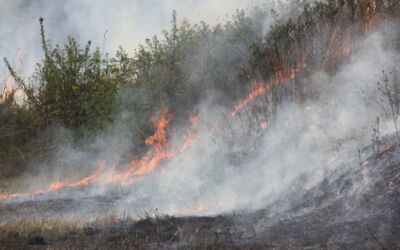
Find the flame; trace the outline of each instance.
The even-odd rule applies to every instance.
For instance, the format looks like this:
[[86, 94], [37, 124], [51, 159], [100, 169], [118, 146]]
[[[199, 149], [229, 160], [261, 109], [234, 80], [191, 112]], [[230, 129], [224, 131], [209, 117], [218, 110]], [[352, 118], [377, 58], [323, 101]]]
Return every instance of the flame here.
[[15, 199], [20, 198], [18, 197], [22, 196], [22, 193], [16, 193], [12, 194], [0, 194], [0, 200]]
[[388, 152], [392, 151], [396, 148], [396, 144], [385, 144], [385, 145], [381, 147], [378, 153], [378, 155], [382, 156], [383, 155], [387, 153]]
[[253, 80], [252, 84], [252, 89], [253, 89], [250, 93], [245, 99], [241, 100], [235, 105], [234, 110], [231, 114], [233, 116], [237, 115], [243, 108], [247, 106], [256, 98], [262, 95], [268, 91], [269, 91], [269, 86], [263, 82], [261, 81]]
[[[379, 21], [379, 18], [376, 12], [377, 10], [376, 2], [375, 4], [374, 1], [372, 4], [368, 4], [365, 11], [365, 15], [366, 19], [364, 25], [364, 34], [367, 35], [371, 33], [375, 30], [375, 28]], [[385, 9], [387, 9], [388, 6], [385, 5], [381, 6]]]
[[302, 57], [302, 59], [298, 66], [294, 68], [290, 67], [285, 71], [281, 70], [275, 73], [274, 77], [266, 83], [262, 81], [253, 80], [251, 84], [252, 88], [251, 92], [249, 93], [247, 97], [241, 100], [235, 105], [233, 110], [230, 116], [235, 116], [239, 113], [246, 107], [255, 99], [260, 96], [270, 91], [270, 87], [276, 85], [284, 84], [290, 81], [295, 79], [302, 69], [306, 68], [305, 57]]
[[55, 191], [69, 187], [76, 187], [87, 186], [94, 183], [96, 181], [97, 181], [102, 174], [104, 169], [104, 163], [101, 163], [92, 174], [78, 181], [74, 182], [61, 182], [57, 181], [52, 183], [49, 188], [49, 191]]
[[[12, 77], [8, 77], [5, 82], [3, 89], [1, 90], [0, 97], [0, 104], [2, 103], [10, 97], [17, 89], [17, 87]], [[18, 49], [15, 60], [14, 64], [15, 64], [14, 68], [17, 73], [20, 73], [22, 70], [23, 66], [24, 50], [22, 49]]]
[[200, 214], [211, 210], [218, 207], [219, 204], [214, 206], [210, 205], [207, 204], [201, 201], [196, 201], [196, 202], [188, 206], [181, 207], [175, 210], [176, 215], [183, 216], [190, 214]]
[[[252, 89], [248, 96], [240, 101], [235, 105], [231, 115], [236, 116], [244, 108], [250, 104], [253, 100], [269, 91], [271, 86], [286, 83], [295, 79], [300, 72], [307, 66], [305, 62], [305, 58], [304, 56], [296, 68], [291, 68], [285, 71], [281, 70], [275, 73], [274, 77], [267, 83], [260, 81], [253, 80], [251, 84], [252, 85]], [[344, 31], [341, 26], [336, 26], [331, 35], [328, 46], [327, 46], [324, 58], [321, 66], [326, 65], [327, 62], [332, 60], [336, 61], [348, 57], [352, 51], [352, 42], [351, 38], [352, 34], [351, 30]], [[365, 36], [374, 31], [380, 20], [378, 13], [377, 3], [374, 3], [366, 7], [366, 16], [363, 27]], [[380, 7], [386, 10], [390, 7], [386, 2]], [[333, 56], [336, 50], [341, 51], [334, 56]]]
[[331, 67], [338, 64], [338, 62], [342, 61], [350, 55], [352, 51], [351, 35], [351, 30], [344, 30], [339, 26], [337, 26], [332, 33], [331, 36], [328, 47], [327, 47], [321, 67], [326, 66]]
[[198, 123], [198, 116], [196, 116], [192, 114], [189, 116], [189, 119], [192, 125], [197, 125]]
[[146, 139], [145, 142], [148, 145], [154, 145], [157, 147], [161, 147], [167, 143], [167, 135], [166, 129], [171, 121], [171, 117], [170, 113], [168, 109], [164, 109], [160, 111], [161, 119], [158, 121], [154, 118], [151, 119], [156, 129], [156, 132], [151, 136]]
[[341, 57], [346, 57], [350, 55], [352, 51], [351, 38], [351, 36], [350, 31], [347, 31], [343, 41], [343, 47], [341, 53]]
[[142, 157], [131, 162], [123, 167], [124, 171], [117, 173], [109, 174], [106, 178], [106, 183], [120, 183], [128, 185], [132, 184], [136, 181], [142, 179], [141, 176], [148, 174], [156, 170], [162, 161], [169, 160], [175, 158], [189, 147], [197, 137], [197, 133], [193, 132], [188, 134], [183, 144], [173, 151], [168, 143], [167, 132], [167, 128], [171, 120], [171, 115], [168, 109], [164, 109], [160, 111], [161, 118], [157, 119], [153, 117], [151, 120], [156, 130], [154, 134], [145, 140], [146, 145], [151, 146], [150, 150]]
[[6, 83], [2, 90], [0, 94], [0, 103], [3, 103], [13, 94], [14, 90], [14, 86], [13, 86], [7, 82]]
[[170, 159], [176, 157], [175, 153], [168, 150], [167, 130], [166, 130], [171, 120], [171, 115], [168, 109], [164, 109], [160, 111], [161, 118], [158, 121], [155, 117], [151, 119], [156, 129], [155, 133], [151, 137], [146, 138], [145, 142], [147, 146], [152, 146], [146, 155], [139, 159], [131, 161], [131, 163], [125, 166], [126, 170], [123, 172], [108, 176], [106, 179], [107, 183], [114, 183], [118, 182], [126, 184], [132, 184], [133, 182], [132, 177], [143, 175], [154, 171], [162, 160]]
[[[158, 118], [154, 117], [151, 120], [155, 128], [154, 134], [145, 139], [146, 145], [150, 146], [149, 151], [143, 156], [138, 159], [133, 160], [128, 164], [121, 167], [123, 170], [117, 173], [117, 165], [113, 164], [110, 169], [106, 172], [106, 163], [102, 162], [91, 174], [77, 181], [71, 182], [63, 182], [57, 181], [50, 184], [48, 189], [41, 189], [30, 193], [0, 194], [0, 200], [6, 200], [19, 198], [23, 196], [29, 196], [33, 198], [38, 195], [62, 190], [66, 188], [74, 188], [92, 185], [96, 183], [102, 183], [109, 184], [116, 183], [126, 185], [130, 185], [144, 178], [144, 176], [156, 170], [160, 165], [162, 161], [173, 159], [184, 152], [194, 141], [198, 136], [197, 132], [191, 129], [185, 137], [184, 142], [173, 150], [168, 142], [167, 133], [167, 128], [171, 121], [172, 116], [169, 110], [165, 108], [160, 111]], [[190, 118], [191, 122], [194, 118]]]
[[205, 204], [199, 201], [197, 204], [197, 205], [194, 209], [194, 211], [200, 213], [200, 212], [204, 212], [210, 209], [209, 208], [206, 204]]
[[334, 30], [331, 35], [331, 38], [325, 54], [325, 59], [322, 65], [325, 65], [326, 63], [332, 55], [335, 49], [338, 38], [341, 31], [340, 27], [338, 25]]
[[260, 125], [261, 129], [266, 130], [268, 128], [269, 124], [266, 122], [262, 122]]

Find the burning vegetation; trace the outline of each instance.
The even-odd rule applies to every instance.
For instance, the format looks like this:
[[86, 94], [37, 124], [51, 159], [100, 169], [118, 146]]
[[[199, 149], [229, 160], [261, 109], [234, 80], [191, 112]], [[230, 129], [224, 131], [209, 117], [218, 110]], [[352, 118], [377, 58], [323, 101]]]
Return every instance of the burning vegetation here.
[[[276, 12], [266, 8], [256, 8], [248, 15], [239, 10], [230, 21], [212, 27], [204, 23], [193, 25], [184, 20], [179, 26], [176, 11], [172, 16], [172, 29], [159, 38], [148, 39], [131, 56], [121, 48], [113, 58], [96, 48], [93, 52], [90, 40], [83, 48], [71, 36], [63, 47], [47, 39], [43, 18], [39, 19], [43, 60], [37, 65], [31, 78], [24, 79], [7, 58], [3, 58], [10, 76], [0, 96], [0, 178], [4, 184], [0, 185], [0, 243], [19, 248], [21, 244], [80, 247], [88, 245], [74, 245], [72, 238], [81, 236], [88, 240], [99, 240], [99, 249], [113, 246], [143, 248], [269, 248], [308, 247], [319, 248], [342, 247], [400, 247], [400, 242], [395, 237], [399, 232], [399, 181], [398, 156], [400, 140], [397, 123], [400, 112], [400, 77], [393, 64], [399, 60], [399, 33], [395, 31], [399, 24], [400, 3], [392, 0], [330, 1], [313, 3], [301, 2], [292, 5], [291, 10], [275, 18], [265, 34], [266, 18]], [[365, 55], [371, 57], [368, 45], [373, 47], [378, 67], [390, 67], [381, 76], [371, 79], [371, 71], [363, 78], [358, 74], [365, 69], [376, 70], [364, 65]], [[51, 221], [40, 225], [41, 231], [30, 230], [24, 223], [36, 224], [42, 209], [48, 209]], [[53, 224], [58, 220], [57, 210], [64, 221], [65, 229]], [[28, 228], [20, 235], [12, 236], [19, 226]], [[378, 86], [360, 83], [356, 81], [379, 81]], [[194, 215], [210, 215], [218, 217], [183, 217]], [[43, 179], [47, 182], [14, 181]], [[149, 211], [157, 211], [151, 216], [141, 216]], [[51, 234], [49, 228], [57, 228], [58, 234]], [[374, 210], [384, 211], [386, 215], [376, 214]], [[76, 216], [70, 211], [82, 209]], [[386, 38], [379, 41], [377, 33]], [[161, 213], [182, 217], [168, 217]], [[350, 91], [352, 80], [356, 85]]]
[[[0, 194], [0, 200], [4, 200], [15, 199], [23, 197], [31, 197], [32, 199], [39, 195], [45, 195], [46, 193], [60, 191], [67, 188], [77, 188], [102, 183], [112, 184], [117, 183], [123, 185], [131, 185], [136, 181], [142, 179], [146, 175], [150, 174], [158, 168], [162, 162], [162, 161], [171, 160], [179, 156], [196, 138], [196, 133], [189, 133], [182, 145], [175, 149], [171, 149], [168, 144], [167, 133], [167, 128], [171, 120], [171, 115], [169, 109], [164, 109], [159, 112], [159, 118], [151, 118], [155, 128], [154, 134], [145, 139], [145, 144], [151, 147], [148, 152], [143, 156], [136, 160], [132, 160], [131, 162], [122, 166], [112, 165], [112, 167], [106, 167], [106, 164], [103, 160], [97, 168], [93, 172], [93, 173], [79, 180], [70, 182], [64, 182], [56, 181], [50, 184], [49, 188], [44, 190], [36, 190], [30, 193]], [[196, 117], [191, 117], [192, 121]]]

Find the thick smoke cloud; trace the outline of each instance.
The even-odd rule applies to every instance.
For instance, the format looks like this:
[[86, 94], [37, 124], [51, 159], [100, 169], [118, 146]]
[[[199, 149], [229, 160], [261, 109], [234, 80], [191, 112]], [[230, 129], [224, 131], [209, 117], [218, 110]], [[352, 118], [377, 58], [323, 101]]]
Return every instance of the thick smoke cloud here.
[[[165, 171], [150, 178], [137, 186], [134, 194], [119, 204], [123, 209], [135, 208], [145, 210], [157, 209], [166, 213], [193, 213], [197, 207], [201, 213], [217, 214], [234, 210], [262, 208], [281, 198], [285, 194], [290, 196], [296, 194], [288, 192], [296, 179], [302, 176], [307, 178], [307, 184], [296, 191], [298, 193], [316, 184], [341, 166], [357, 167], [359, 163], [358, 152], [371, 143], [371, 136], [376, 116], [382, 116], [380, 106], [375, 103], [379, 98], [376, 83], [382, 70], [391, 71], [399, 59], [398, 54], [384, 46], [385, 36], [377, 32], [363, 42], [360, 50], [352, 55], [348, 62], [343, 65], [335, 75], [330, 75], [324, 72], [316, 72], [308, 83], [318, 94], [318, 99], [300, 106], [296, 103], [287, 103], [280, 108], [275, 123], [271, 125], [261, 145], [256, 149], [254, 154], [238, 166], [233, 165], [227, 153], [231, 146], [218, 140], [218, 134], [212, 133], [207, 125], [199, 129], [201, 137], [190, 150], [177, 159], [164, 166]], [[203, 103], [199, 108], [201, 121], [206, 124], [221, 120], [221, 114], [216, 107]], [[383, 134], [394, 133], [394, 127], [388, 120], [383, 126]], [[201, 204], [206, 204], [208, 209], [201, 210]], [[231, 126], [235, 126], [238, 121], [232, 121]]]
[[[382, 69], [390, 71], [399, 59], [397, 54], [384, 47], [385, 35], [376, 32], [363, 42], [361, 49], [353, 54], [347, 63], [343, 65], [334, 76], [324, 72], [315, 72], [307, 83], [319, 96], [317, 100], [301, 105], [290, 103], [281, 106], [274, 124], [270, 124], [267, 133], [251, 156], [239, 165], [233, 164], [230, 158], [231, 147], [212, 130], [209, 125], [219, 126], [218, 121], [224, 120], [221, 113], [228, 117], [232, 110], [214, 106], [214, 94], [210, 92], [208, 98], [197, 107], [199, 118], [198, 139], [185, 153], [164, 165], [160, 171], [148, 176], [133, 187], [123, 199], [117, 201], [113, 209], [117, 211], [125, 210], [153, 211], [158, 208], [162, 213], [192, 214], [197, 208], [198, 213], [213, 213], [227, 212], [238, 209], [255, 209], [271, 203], [287, 191], [294, 180], [305, 173], [309, 185], [319, 182], [325, 174], [343, 164], [354, 164], [358, 159], [357, 151], [370, 143], [370, 135], [374, 121], [380, 114], [380, 107], [371, 101], [377, 96], [376, 82]], [[232, 13], [235, 8], [249, 5], [240, 1], [185, 1], [121, 1], [116, 4], [109, 1], [82, 1], [70, 1], [57, 5], [52, 1], [39, 1], [28, 5], [8, 4], [1, 14], [14, 13], [31, 13], [21, 16], [16, 27], [22, 28], [15, 33], [13, 28], [1, 22], [0, 31], [10, 40], [18, 43], [6, 43], [0, 50], [11, 54], [16, 46], [26, 48], [26, 41], [40, 41], [36, 21], [38, 16], [43, 16], [47, 21], [48, 36], [62, 42], [67, 34], [77, 36], [81, 42], [87, 40], [102, 41], [107, 30], [105, 50], [111, 50], [120, 45], [131, 50], [143, 39], [169, 27], [170, 13], [173, 8], [194, 21], [203, 20], [215, 22], [227, 12]], [[51, 179], [62, 179], [66, 173], [89, 173], [99, 162], [92, 159], [99, 157], [113, 163], [131, 145], [132, 137], [118, 125], [118, 121], [132, 114], [119, 114], [115, 125], [102, 137], [95, 142], [100, 153], [92, 154], [73, 149], [66, 143], [60, 143], [58, 154], [59, 161], [84, 165], [84, 169], [67, 169], [51, 172]], [[171, 144], [179, 144], [185, 128], [174, 130], [171, 135]], [[188, 73], [201, 74], [203, 65], [189, 65]], [[109, 191], [107, 186], [95, 186], [93, 194], [105, 194]], [[232, 119], [230, 126], [239, 127], [241, 121]], [[394, 132], [391, 124], [387, 122], [385, 133]], [[49, 175], [48, 171], [42, 174], [40, 178], [46, 179]], [[37, 48], [29, 51], [40, 51], [39, 44]], [[13, 39], [14, 35], [22, 36]], [[68, 132], [63, 136], [68, 137]]]
[[[386, 36], [378, 32], [363, 41], [360, 50], [353, 53], [347, 62], [333, 75], [322, 71], [313, 73], [308, 84], [317, 94], [318, 98], [300, 105], [296, 103], [287, 103], [281, 106], [274, 123], [270, 127], [257, 148], [238, 165], [233, 163], [231, 157], [232, 146], [210, 127], [222, 126], [222, 130], [230, 131], [220, 113], [230, 114], [231, 110], [214, 105], [212, 92], [206, 100], [197, 107], [199, 117], [198, 138], [185, 152], [176, 158], [163, 164], [155, 173], [148, 175], [130, 188], [113, 206], [113, 211], [145, 212], [157, 210], [161, 213], [174, 214], [217, 214], [225, 212], [262, 208], [285, 196], [290, 200], [297, 194], [318, 183], [331, 173], [342, 166], [357, 167], [359, 163], [358, 151], [371, 144], [371, 135], [376, 117], [382, 115], [380, 106], [375, 103], [379, 99], [376, 85], [382, 70], [391, 71], [399, 60], [398, 54], [384, 46]], [[130, 143], [125, 134], [119, 130], [110, 129], [110, 133], [106, 137], [98, 139], [97, 144], [104, 145], [102, 156], [108, 155], [111, 162], [113, 157], [121, 153]], [[63, 147], [59, 157], [66, 160], [79, 159], [83, 162], [93, 162], [91, 156]], [[182, 141], [182, 134], [188, 131], [186, 127], [171, 130], [170, 139], [171, 145], [180, 145]], [[98, 185], [92, 190], [94, 195], [106, 195], [111, 191], [109, 186]], [[383, 134], [394, 133], [394, 127], [389, 120], [383, 123]], [[299, 177], [306, 178], [305, 186], [298, 186], [293, 193], [293, 184]], [[241, 127], [239, 119], [231, 119], [229, 127]], [[275, 208], [281, 211], [289, 208], [289, 204], [282, 204]], [[109, 149], [111, 144], [119, 147]]]

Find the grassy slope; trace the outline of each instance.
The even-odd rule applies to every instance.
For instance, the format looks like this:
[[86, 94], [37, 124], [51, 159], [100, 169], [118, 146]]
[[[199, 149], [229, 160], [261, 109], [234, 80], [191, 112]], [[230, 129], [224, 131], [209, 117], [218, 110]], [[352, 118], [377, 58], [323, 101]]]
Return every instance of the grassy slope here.
[[[400, 242], [397, 236], [400, 232], [400, 203], [399, 199], [400, 173], [400, 147], [396, 146], [378, 153], [370, 148], [364, 149], [368, 162], [362, 169], [352, 163], [344, 166], [329, 175], [320, 183], [290, 198], [291, 204], [290, 208], [277, 214], [272, 211], [286, 202], [284, 198], [260, 211], [252, 212], [241, 212], [214, 217], [183, 217], [179, 218], [155, 215], [151, 216], [147, 215], [138, 221], [126, 217], [104, 216], [94, 222], [44, 219], [32, 220], [21, 220], [19, 216], [0, 226], [0, 246], [18, 248], [31, 247], [81, 249], [107, 249], [111, 247], [135, 249], [167, 248], [196, 249], [230, 249], [234, 247], [241, 249], [283, 249], [304, 247], [319, 248], [377, 249], [381, 243], [386, 249], [400, 247]], [[56, 201], [50, 201], [42, 208], [45, 215], [60, 206]], [[3, 204], [1, 209], [4, 217], [7, 210], [7, 205]], [[16, 209], [12, 205], [8, 209]]]

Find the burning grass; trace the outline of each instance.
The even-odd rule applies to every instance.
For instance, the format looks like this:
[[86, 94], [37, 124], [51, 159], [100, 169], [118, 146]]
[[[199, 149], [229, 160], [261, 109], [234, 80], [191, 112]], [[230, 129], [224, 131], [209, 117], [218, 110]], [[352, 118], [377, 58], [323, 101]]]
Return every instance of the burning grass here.
[[[5, 219], [0, 226], [0, 244], [12, 248], [23, 248], [27, 246], [53, 248], [127, 248], [131, 249], [168, 248], [232, 249], [274, 248], [281, 245], [286, 249], [297, 246], [303, 247], [326, 248], [329, 243], [336, 247], [340, 238], [350, 235], [349, 244], [367, 241], [362, 220], [367, 220], [372, 226], [367, 230], [383, 232], [378, 236], [392, 241], [391, 231], [384, 226], [393, 226], [391, 220], [398, 218], [390, 214], [385, 217], [373, 212], [377, 210], [382, 214], [398, 209], [393, 186], [398, 185], [398, 163], [388, 161], [387, 156], [395, 157], [394, 152], [398, 152], [397, 145], [387, 144], [376, 154], [392, 168], [391, 174], [382, 174], [387, 168], [372, 157], [362, 162], [360, 157], [362, 171], [369, 168], [377, 172], [371, 179], [388, 180], [390, 187], [383, 181], [375, 183], [377, 187], [365, 183], [364, 173], [359, 174], [352, 165], [340, 176], [332, 175], [314, 187], [299, 186], [291, 199], [277, 201], [280, 210], [290, 207], [281, 217], [270, 215], [268, 209], [276, 209], [275, 204], [254, 213], [247, 212], [240, 219], [230, 215], [211, 217], [173, 217], [156, 215], [135, 219], [125, 216], [104, 215], [122, 197], [114, 194], [93, 195], [93, 190], [117, 186], [131, 188], [129, 195], [136, 198], [135, 187], [145, 178], [151, 179], [153, 173], [163, 174], [164, 167], [177, 163], [200, 136], [198, 127], [202, 119], [192, 114], [192, 108], [185, 105], [199, 100], [186, 100], [182, 93], [187, 93], [175, 86], [185, 86], [176, 82], [149, 86], [168, 90], [168, 97], [159, 102], [164, 106], [167, 102], [174, 110], [162, 108], [150, 121], [154, 128], [150, 133], [143, 133], [142, 151], [129, 161], [102, 162], [87, 175], [46, 183], [43, 189], [16, 193], [6, 192], [0, 194], [0, 210]], [[240, 136], [236, 136], [232, 127], [241, 126], [244, 135], [252, 130], [253, 125], [263, 133], [276, 128], [271, 117], [278, 116], [277, 111], [269, 106], [269, 98], [275, 107], [291, 94], [283, 92], [290, 88], [302, 89], [308, 72], [325, 69], [330, 72], [354, 52], [356, 44], [350, 37], [352, 31], [333, 21], [332, 27], [327, 28], [326, 47], [321, 50], [319, 55], [297, 47], [308, 46], [307, 38], [300, 44], [294, 44], [282, 49], [286, 52], [276, 58], [270, 59], [280, 48], [266, 46], [263, 50], [271, 53], [261, 56], [262, 60], [271, 60], [255, 71], [261, 71], [260, 76], [245, 71], [251, 91], [240, 96], [233, 106], [225, 107], [228, 113], [224, 118], [232, 131], [228, 132], [229, 144], [242, 143]], [[172, 208], [184, 215], [205, 214], [209, 210], [217, 210], [217, 206], [201, 201], [193, 198], [195, 205], [187, 209], [182, 206]], [[271, 32], [277, 39], [277, 44], [283, 44], [309, 26], [297, 26], [297, 31], [287, 32], [292, 28], [289, 23]], [[248, 118], [250, 126], [245, 128], [240, 113], [259, 108], [252, 102], [265, 96], [265, 117], [260, 118], [258, 113]], [[364, 35], [371, 33], [379, 18], [366, 19], [361, 28], [368, 26]], [[147, 203], [155, 193], [146, 192], [145, 199], [139, 193], [137, 202], [152, 207], [160, 205]], [[170, 130], [183, 127], [185, 131], [179, 131], [182, 140], [170, 140]], [[141, 82], [156, 82], [160, 79], [150, 81], [138, 73], [132, 86], [141, 86]], [[173, 67], [186, 64], [168, 61], [167, 65], [173, 65], [172, 82], [180, 78], [175, 73], [180, 72]], [[255, 146], [248, 146], [244, 143], [243, 157], [250, 158]], [[56, 219], [63, 211], [77, 212], [79, 216]], [[354, 186], [369, 188], [367, 193], [354, 194]], [[170, 127], [173, 120], [184, 120], [185, 126]], [[77, 220], [89, 214], [101, 217], [95, 220]], [[190, 176], [179, 189], [192, 188]], [[300, 105], [304, 104], [303, 90], [299, 90], [294, 96], [300, 96]], [[219, 173], [204, 171], [208, 178], [213, 179]], [[196, 183], [192, 193], [200, 193], [209, 187], [197, 188]], [[283, 127], [287, 130], [295, 121], [290, 118]], [[74, 83], [72, 97], [82, 89]], [[20, 80], [5, 59], [5, 61], [16, 81]], [[221, 131], [228, 127], [211, 125]], [[206, 138], [210, 142], [221, 138], [209, 138], [207, 133]], [[217, 176], [214, 182], [227, 181]], [[42, 36], [44, 41], [43, 19], [41, 19]], [[185, 112], [179, 112], [179, 106], [184, 106]], [[319, 151], [303, 151], [311, 155]], [[168, 177], [171, 182], [175, 181], [173, 174]], [[261, 140], [264, 134], [254, 133]], [[232, 149], [232, 158], [239, 155]], [[188, 173], [201, 176], [200, 171]], [[139, 72], [154, 72], [140, 68]], [[131, 208], [137, 204], [122, 204]], [[138, 92], [154, 91], [144, 88]], [[290, 48], [302, 51], [296, 54]], [[361, 218], [351, 218], [355, 213]], [[42, 42], [46, 53], [46, 42]], [[299, 58], [288, 58], [292, 54]], [[148, 65], [159, 65], [154, 61]], [[225, 140], [223, 130], [220, 137]], [[188, 90], [188, 96], [195, 95]], [[368, 247], [373, 246], [371, 238]], [[65, 100], [75, 101], [66, 96]], [[215, 124], [223, 124], [214, 119]], [[230, 186], [232, 192], [237, 187]], [[258, 170], [257, 175], [266, 169]], [[33, 95], [33, 99], [42, 97]], [[252, 190], [255, 194], [260, 190]], [[40, 217], [46, 219], [31, 219]]]
[[[65, 189], [85, 187], [97, 184], [112, 184], [131, 185], [140, 180], [145, 176], [153, 172], [158, 169], [163, 161], [172, 160], [176, 158], [186, 150], [193, 142], [197, 138], [197, 134], [193, 129], [188, 131], [182, 144], [175, 148], [171, 148], [168, 141], [167, 132], [168, 125], [170, 124], [172, 115], [167, 108], [160, 110], [157, 117], [150, 118], [154, 125], [155, 130], [154, 134], [145, 139], [145, 142], [150, 148], [146, 154], [132, 161], [128, 164], [122, 165], [117, 167], [117, 164], [110, 164], [111, 166], [107, 166], [103, 160], [91, 174], [76, 181], [56, 181], [51, 183], [48, 188], [35, 190], [31, 192], [15, 193], [0, 193], [0, 200], [11, 200], [21, 198], [35, 199], [38, 196], [49, 194]], [[194, 117], [190, 117], [192, 124], [197, 125], [193, 121]]]
[[[395, 236], [399, 209], [397, 202], [393, 197], [398, 194], [399, 179], [399, 147], [392, 146], [390, 150], [375, 150], [371, 146], [362, 150], [369, 164], [364, 165], [363, 169], [350, 165], [345, 165], [334, 171], [322, 181], [305, 189], [297, 189], [297, 185], [301, 186], [305, 183], [301, 178], [293, 184], [293, 188], [298, 190], [294, 197], [284, 195], [275, 203], [255, 212], [243, 211], [212, 217], [196, 216], [186, 217], [173, 217], [161, 214], [157, 211], [150, 213], [139, 213], [133, 217], [128, 215], [125, 211], [117, 215], [104, 212], [92, 220], [67, 218], [50, 216], [43, 219], [31, 219], [18, 216], [4, 220], [0, 227], [0, 245], [9, 248], [21, 249], [29, 248], [64, 249], [107, 249], [111, 248], [132, 249], [253, 249], [346, 248], [362, 247], [374, 250], [380, 244], [385, 247], [396, 249], [400, 243]], [[42, 202], [41, 214], [53, 213], [49, 210], [52, 204], [60, 205], [60, 200]], [[285, 199], [290, 199], [291, 205], [287, 211], [275, 211], [277, 205], [286, 203]], [[199, 203], [197, 209], [202, 210], [206, 205]], [[28, 208], [38, 204], [36, 202], [27, 204]], [[1, 215], [6, 215], [7, 210], [2, 209]], [[358, 195], [357, 189], [362, 189], [362, 194]], [[81, 200], [78, 204], [82, 205], [86, 201]], [[7, 204], [0, 204], [1, 209]], [[359, 171], [365, 172], [362, 176]], [[9, 209], [15, 210], [14, 206]]]

